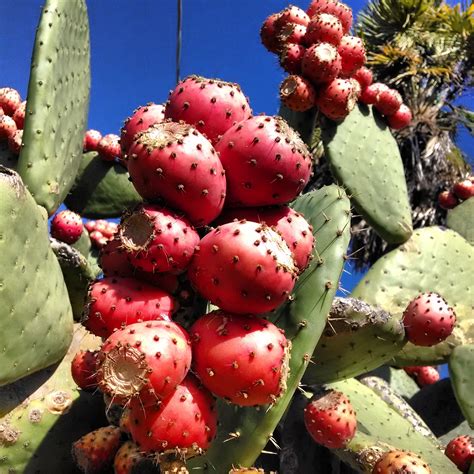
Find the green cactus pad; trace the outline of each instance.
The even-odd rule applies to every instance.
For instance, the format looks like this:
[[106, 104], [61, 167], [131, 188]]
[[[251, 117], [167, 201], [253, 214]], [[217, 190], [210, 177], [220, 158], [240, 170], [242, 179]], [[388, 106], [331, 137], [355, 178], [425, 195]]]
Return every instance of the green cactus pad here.
[[36, 35], [28, 91], [26, 114], [23, 138], [24, 145], [19, 158], [18, 171], [37, 203], [45, 207], [51, 215], [63, 201], [74, 181], [82, 156], [83, 139], [86, 125], [89, 100], [90, 79], [89, 60], [89, 30], [87, 12], [84, 0], [47, 0], [45, 4]]
[[60, 267], [49, 245], [46, 211], [37, 205], [16, 172], [0, 166], [0, 328], [0, 386], [7, 384], [57, 362], [66, 352], [71, 340], [73, 327], [72, 312]]
[[389, 243], [404, 243], [412, 233], [411, 212], [403, 167], [398, 146], [389, 129], [379, 114], [370, 107], [360, 104], [340, 124], [329, 120], [324, 120], [322, 137], [325, 149], [325, 153], [336, 181], [346, 189], [356, 209], [381, 237]]
[[327, 383], [363, 374], [383, 364], [392, 358], [406, 344], [405, 333], [403, 326], [398, 318], [392, 318], [390, 314], [378, 308], [374, 308], [364, 302], [351, 298], [336, 298], [331, 309], [326, 327], [313, 354], [313, 364], [309, 365], [304, 375], [303, 382], [308, 385]]
[[0, 472], [11, 474], [30, 474], [77, 473], [71, 454], [72, 442], [96, 428], [108, 424], [104, 415], [104, 405], [102, 397], [78, 389], [71, 377], [71, 360], [79, 349], [98, 349], [101, 340], [90, 334], [80, 325], [76, 325], [73, 340], [66, 356], [60, 364], [33, 375], [0, 390], [0, 412], [16, 403], [16, 407], [0, 420]]
[[474, 344], [470, 344], [456, 347], [451, 354], [449, 361], [449, 368], [451, 381], [456, 398], [463, 413], [470, 426], [474, 429], [474, 400], [473, 396], [474, 382]]
[[[354, 379], [350, 379], [327, 385], [332, 389], [343, 392], [349, 399], [356, 412], [357, 420], [357, 431], [355, 437], [348, 445], [346, 450], [334, 451], [354, 467], [361, 468], [360, 461], [361, 447], [366, 447], [369, 436], [381, 446], [385, 443], [397, 449], [409, 450], [418, 454], [429, 464], [433, 473], [456, 473], [456, 468], [440, 449], [437, 443], [419, 433], [409, 421], [379, 397], [375, 391]], [[361, 472], [372, 472], [369, 470]]]
[[449, 211], [447, 217], [447, 226], [460, 234], [472, 245], [474, 245], [474, 198], [470, 198]]
[[82, 232], [81, 236], [78, 241], [71, 245], [74, 249], [78, 250], [83, 256], [87, 257], [90, 253], [92, 248], [92, 244], [89, 235], [89, 233], [85, 227]]
[[451, 336], [444, 342], [431, 347], [419, 347], [409, 343], [400, 351], [395, 360], [398, 365], [436, 365], [446, 361], [456, 345], [474, 342], [474, 300], [472, 296], [472, 283], [474, 279], [474, 248], [465, 239], [455, 232], [437, 227], [430, 227], [416, 230], [411, 238], [403, 245], [385, 255], [377, 261], [353, 291], [352, 296], [382, 308], [389, 312], [395, 317], [400, 319], [408, 303], [421, 293], [431, 291], [441, 294], [455, 310], [457, 318], [456, 326]]
[[87, 218], [100, 218], [119, 217], [127, 207], [131, 207], [143, 200], [128, 179], [129, 175], [126, 169], [118, 163], [105, 162], [94, 152], [90, 152], [83, 155], [81, 165], [72, 190], [65, 200], [67, 207]]
[[292, 343], [289, 378], [287, 382], [287, 390], [274, 406], [255, 408], [239, 408], [220, 402], [219, 407], [219, 420], [221, 424], [219, 428], [218, 436], [205, 456], [190, 461], [189, 469], [200, 468], [207, 472], [227, 473], [232, 466], [252, 466], [262, 451], [287, 408], [310, 361], [310, 357], [322, 332], [339, 282], [350, 237], [350, 203], [343, 190], [333, 184], [298, 198], [293, 205], [294, 209], [303, 214], [313, 227], [316, 237], [315, 257], [310, 266], [300, 277], [295, 288], [293, 300], [279, 309], [270, 319], [285, 331], [286, 336]]
[[307, 145], [311, 147], [312, 142], [312, 138], [314, 131], [317, 111], [316, 107], [305, 112], [300, 112], [294, 111], [283, 105], [281, 105], [278, 115], [282, 117], [292, 128], [298, 132]]
[[0, 141], [0, 165], [11, 169], [16, 170], [18, 161], [18, 157], [10, 151], [8, 147], [7, 142], [3, 141]]

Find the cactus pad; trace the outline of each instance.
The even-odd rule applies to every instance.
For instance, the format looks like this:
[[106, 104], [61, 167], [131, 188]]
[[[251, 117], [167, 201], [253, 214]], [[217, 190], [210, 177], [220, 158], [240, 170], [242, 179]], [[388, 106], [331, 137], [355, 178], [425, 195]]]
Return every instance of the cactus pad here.
[[352, 296], [383, 308], [397, 318], [401, 318], [404, 311], [409, 302], [422, 292], [433, 291], [443, 296], [456, 312], [457, 320], [453, 334], [444, 342], [431, 347], [418, 347], [408, 342], [396, 357], [396, 363], [400, 365], [434, 365], [446, 361], [455, 346], [474, 342], [474, 300], [472, 296], [472, 283], [474, 279], [474, 248], [462, 237], [454, 231], [435, 227], [429, 227], [414, 231], [413, 235], [406, 243], [382, 257], [377, 261], [353, 291]]
[[460, 234], [472, 245], [474, 245], [474, 198], [470, 198], [449, 211], [447, 217], [447, 226]]
[[26, 115], [23, 138], [24, 146], [21, 151], [18, 167], [18, 171], [37, 203], [44, 206], [51, 215], [64, 199], [72, 185], [82, 157], [83, 138], [87, 119], [90, 83], [89, 58], [89, 30], [87, 12], [84, 0], [47, 0], [37, 30], [28, 89]]
[[325, 153], [336, 181], [347, 190], [356, 209], [381, 237], [389, 243], [401, 243], [406, 241], [412, 233], [412, 221], [403, 166], [397, 144], [390, 131], [378, 113], [370, 107], [359, 104], [342, 123], [338, 124], [328, 120], [324, 121], [322, 137], [325, 149]]
[[0, 324], [2, 329], [0, 335], [0, 386], [7, 384], [57, 362], [66, 352], [71, 340], [73, 327], [72, 312], [60, 267], [49, 245], [46, 214], [36, 203], [22, 182], [18, 174], [0, 166], [0, 253], [1, 257], [0, 272]]

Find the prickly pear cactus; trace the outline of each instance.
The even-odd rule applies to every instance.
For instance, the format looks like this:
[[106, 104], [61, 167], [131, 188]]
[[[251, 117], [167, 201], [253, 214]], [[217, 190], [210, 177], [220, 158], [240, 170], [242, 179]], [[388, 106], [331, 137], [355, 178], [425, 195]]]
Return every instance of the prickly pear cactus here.
[[449, 211], [447, 217], [447, 226], [460, 234], [472, 245], [474, 245], [474, 198], [470, 198]]
[[73, 183], [82, 158], [83, 137], [86, 125], [89, 100], [90, 79], [89, 60], [89, 29], [87, 12], [84, 0], [47, 0], [43, 9], [35, 40], [28, 91], [26, 115], [23, 137], [23, 145], [18, 164], [18, 171], [37, 203], [45, 207], [51, 215], [63, 201]]
[[2, 260], [0, 267], [0, 321], [2, 329], [0, 336], [0, 385], [5, 385], [57, 362], [66, 352], [71, 340], [73, 326], [72, 311], [67, 292], [59, 265], [49, 245], [46, 212], [37, 205], [15, 171], [0, 167], [0, 253]]

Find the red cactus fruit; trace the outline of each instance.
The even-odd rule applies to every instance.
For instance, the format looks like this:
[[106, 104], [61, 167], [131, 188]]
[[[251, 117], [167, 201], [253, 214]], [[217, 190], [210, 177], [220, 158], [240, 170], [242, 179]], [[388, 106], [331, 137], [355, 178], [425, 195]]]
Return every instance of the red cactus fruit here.
[[251, 116], [251, 110], [248, 101], [242, 92], [239, 85], [215, 79], [210, 79], [198, 76], [189, 76], [180, 82], [170, 94], [165, 110], [165, 117], [176, 122], [181, 120], [194, 127], [209, 139], [212, 144], [216, 143], [219, 137], [235, 124]]
[[0, 141], [8, 141], [9, 138], [17, 131], [17, 127], [15, 122], [10, 116], [6, 115], [0, 115]]
[[326, 13], [321, 13], [313, 16], [310, 21], [307, 27], [307, 31], [304, 40], [307, 45], [310, 45], [322, 42], [331, 44], [338, 47], [344, 34], [342, 24], [336, 16]]
[[280, 55], [280, 64], [284, 70], [292, 74], [299, 74], [301, 71], [303, 58], [306, 51], [306, 48], [299, 44], [288, 43], [283, 46], [282, 51]]
[[387, 117], [387, 121], [390, 128], [397, 130], [407, 127], [411, 123], [412, 119], [412, 114], [410, 109], [403, 103], [398, 110], [394, 114]]
[[270, 322], [254, 316], [234, 315], [220, 311], [214, 311], [198, 319], [190, 329], [193, 348], [193, 369], [205, 387], [218, 396], [240, 406], [249, 406], [273, 403], [286, 389], [286, 381], [288, 374], [289, 350], [290, 345], [282, 331]]
[[73, 359], [71, 363], [71, 373], [74, 381], [82, 390], [96, 390], [98, 383], [96, 377], [96, 373], [97, 351], [88, 351], [80, 350]]
[[277, 204], [284, 204], [292, 200], [302, 191], [309, 180], [312, 169], [312, 157], [307, 147], [298, 134], [280, 117], [263, 116], [251, 117], [228, 130], [215, 147], [220, 153], [220, 158], [226, 171], [228, 191], [227, 206], [244, 206], [253, 207]]
[[403, 368], [406, 373], [410, 375], [414, 375], [415, 376], [418, 372], [421, 366], [405, 366]]
[[352, 111], [356, 104], [360, 87], [356, 80], [350, 79], [335, 79], [323, 88], [319, 90], [317, 105], [321, 113], [333, 120], [339, 120], [343, 119]]
[[85, 132], [83, 143], [83, 151], [86, 152], [94, 151], [98, 151], [99, 142], [100, 142], [102, 138], [102, 134], [98, 131], [93, 129], [91, 129]]
[[261, 28], [260, 33], [261, 42], [267, 50], [274, 53], [278, 53], [281, 45], [278, 36], [278, 32], [276, 28], [275, 24], [280, 15], [280, 11], [279, 13], [275, 13], [266, 18]]
[[93, 230], [89, 235], [90, 238], [93, 246], [96, 248], [100, 249], [105, 246], [109, 239], [107, 238], [99, 231]]
[[342, 25], [344, 34], [348, 34], [352, 25], [353, 17], [351, 8], [345, 4], [336, 0], [313, 0], [307, 10], [307, 13], [310, 18], [317, 14], [324, 13], [332, 14], [338, 18]]
[[8, 146], [11, 152], [15, 154], [15, 155], [19, 155], [21, 151], [22, 144], [23, 130], [19, 129], [20, 130], [16, 130], [13, 134], [8, 137]]
[[187, 219], [181, 218], [174, 213], [158, 206], [142, 204], [130, 214], [123, 217], [119, 229], [119, 235], [122, 246], [125, 250], [132, 265], [137, 268], [147, 272], [165, 272], [182, 273], [189, 265], [195, 249], [199, 242], [199, 236]]
[[298, 7], [290, 5], [280, 12], [278, 18], [276, 19], [275, 26], [277, 30], [280, 30], [289, 24], [298, 24], [303, 26], [307, 26], [310, 20], [310, 19], [306, 12]]
[[356, 36], [344, 35], [338, 47], [338, 52], [341, 58], [341, 74], [345, 76], [350, 77], [366, 63], [366, 54], [364, 45], [362, 39]]
[[217, 416], [214, 399], [207, 389], [201, 386], [195, 378], [189, 375], [181, 384], [177, 385], [172, 394], [161, 402], [144, 409], [139, 400], [133, 400], [131, 404], [131, 419], [130, 428], [132, 438], [144, 452], [154, 452], [179, 451], [186, 456], [195, 455], [208, 448], [216, 433], [217, 427]]
[[435, 293], [422, 293], [410, 302], [404, 312], [402, 320], [409, 341], [416, 345], [423, 346], [432, 346], [445, 340], [452, 332], [455, 326], [456, 318], [453, 308], [449, 307], [447, 302], [439, 295]]
[[343, 393], [332, 390], [319, 395], [306, 406], [304, 413], [304, 419], [307, 430], [313, 439], [320, 444], [331, 449], [342, 448], [354, 437], [357, 426], [356, 414], [349, 400]]
[[401, 95], [396, 90], [390, 88], [380, 91], [377, 97], [375, 104], [375, 108], [381, 113], [388, 116], [395, 114], [399, 109], [403, 102]]
[[319, 43], [308, 48], [303, 56], [302, 67], [303, 76], [307, 78], [316, 84], [330, 83], [332, 81], [338, 76], [341, 69], [341, 59], [339, 54], [334, 46], [328, 43]]
[[459, 436], [450, 441], [447, 446], [445, 450], [445, 454], [458, 468], [462, 472], [467, 473], [472, 463], [474, 463], [474, 438], [466, 435], [462, 436]]
[[301, 25], [293, 23], [289, 23], [283, 28], [279, 31], [280, 50], [282, 50], [286, 44], [290, 44], [291, 43], [295, 44], [299, 44], [303, 43], [307, 30], [306, 26]]
[[64, 210], [55, 215], [51, 222], [51, 235], [55, 238], [66, 243], [71, 244], [75, 243], [81, 236], [83, 231], [83, 223], [80, 215], [68, 210]]
[[372, 84], [373, 79], [373, 75], [371, 70], [364, 66], [363, 66], [357, 70], [353, 75], [352, 78], [358, 81], [360, 85], [362, 90], [366, 89], [368, 87]]
[[464, 200], [466, 200], [474, 196], [474, 184], [470, 179], [466, 179], [462, 181], [455, 183], [453, 187], [453, 191], [458, 198]]
[[106, 338], [112, 334], [115, 330], [137, 322], [155, 320], [170, 321], [172, 312], [174, 308], [174, 300], [168, 293], [156, 287], [132, 278], [116, 277], [106, 277], [91, 284], [89, 288], [89, 292], [84, 311], [84, 319], [83, 323], [89, 331], [98, 336]]
[[372, 474], [395, 474], [399, 473], [408, 474], [431, 474], [431, 470], [427, 463], [419, 456], [413, 452], [394, 450], [385, 453], [378, 461], [375, 465], [372, 471]]
[[97, 151], [102, 159], [106, 161], [113, 161], [121, 156], [120, 137], [115, 134], [107, 134], [101, 138], [97, 146]]
[[154, 462], [153, 458], [147, 456], [138, 446], [138, 445], [131, 441], [126, 441], [116, 453], [113, 466], [114, 468], [114, 474], [132, 474], [136, 473], [147, 474], [153, 474], [157, 472], [156, 464]]
[[361, 102], [368, 105], [371, 104], [375, 104], [377, 100], [378, 95], [383, 91], [389, 89], [389, 87], [382, 83], [374, 83], [362, 90], [362, 93], [360, 99]]
[[4, 111], [2, 107], [0, 107], [0, 116], [5, 115]]
[[18, 129], [23, 129], [24, 127], [24, 123], [26, 111], [26, 101], [24, 101], [20, 103], [20, 104], [16, 109], [12, 117], [14, 120], [16, 124]]
[[298, 111], [300, 112], [308, 110], [315, 106], [316, 98], [316, 91], [310, 82], [302, 77], [297, 75], [289, 75], [282, 83], [280, 87], [280, 98], [283, 104], [292, 110]]
[[0, 88], [0, 106], [3, 110], [5, 114], [9, 116], [13, 116], [16, 110], [21, 104], [21, 97], [19, 93], [15, 89], [7, 87], [3, 87], [5, 88]]
[[121, 444], [121, 435], [119, 427], [111, 426], [100, 428], [89, 433], [83, 436], [72, 444], [72, 455], [80, 471], [89, 474], [99, 474], [111, 466], [115, 456]]
[[440, 375], [438, 371], [435, 367], [429, 366], [422, 366], [417, 369], [415, 376], [417, 383], [421, 387], [434, 384], [440, 380]]
[[132, 266], [128, 259], [127, 254], [122, 245], [118, 235], [106, 243], [102, 248], [99, 255], [99, 264], [102, 269], [105, 276], [116, 277], [132, 277], [135, 273], [135, 267]]
[[163, 321], [148, 321], [133, 324], [114, 332], [104, 343], [98, 356], [98, 365], [97, 378], [100, 390], [113, 397], [113, 401], [117, 403], [125, 402], [133, 398], [140, 398], [139, 403], [141, 407], [156, 404], [159, 399], [163, 399], [171, 395], [178, 384], [182, 382], [190, 367], [191, 361], [191, 343], [188, 335], [182, 328], [173, 322]]
[[121, 130], [120, 143], [123, 153], [127, 154], [130, 147], [136, 134], [157, 123], [163, 122], [165, 119], [164, 111], [165, 107], [161, 104], [150, 103], [143, 106], [138, 107], [129, 118], [127, 118]]
[[277, 231], [285, 241], [293, 255], [295, 263], [301, 273], [307, 267], [311, 259], [312, 255], [314, 240], [312, 228], [305, 219], [303, 215], [298, 213], [288, 206], [281, 206], [279, 207], [251, 208], [239, 208], [226, 210], [219, 218], [217, 222], [223, 224], [230, 222], [236, 219], [239, 220], [245, 219], [252, 222], [264, 223]]
[[288, 298], [296, 282], [296, 270], [290, 250], [282, 238], [267, 225], [244, 221], [233, 222], [219, 226], [205, 236], [201, 241], [188, 272], [189, 280], [200, 294], [225, 311], [241, 314], [251, 313], [258, 314], [267, 312], [276, 308]]
[[215, 149], [205, 137], [190, 125], [180, 123], [164, 122], [153, 126], [136, 135], [133, 145], [129, 149], [128, 169], [134, 186], [142, 197], [150, 201], [163, 199], [172, 207], [185, 213], [192, 223], [199, 226], [206, 225], [216, 218], [221, 211], [224, 204], [226, 189], [226, 181], [223, 168]]

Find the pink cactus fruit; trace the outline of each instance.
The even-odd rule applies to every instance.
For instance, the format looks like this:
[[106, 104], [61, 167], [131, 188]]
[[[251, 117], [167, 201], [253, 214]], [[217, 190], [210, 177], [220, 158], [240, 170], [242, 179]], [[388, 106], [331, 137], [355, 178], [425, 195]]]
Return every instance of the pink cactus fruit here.
[[371, 70], [364, 66], [363, 66], [357, 70], [353, 75], [352, 78], [359, 82], [359, 83], [361, 87], [362, 91], [364, 90], [372, 84], [373, 80], [373, 75]]
[[86, 302], [83, 315], [83, 323], [88, 330], [97, 336], [107, 338], [116, 330], [138, 322], [157, 320], [170, 321], [174, 306], [174, 299], [166, 292], [156, 287], [132, 278], [120, 277], [106, 277], [92, 283], [89, 288], [89, 293]]
[[94, 151], [98, 151], [99, 143], [100, 142], [102, 138], [102, 134], [98, 131], [93, 129], [91, 129], [85, 132], [83, 143], [83, 151], [86, 152]]
[[422, 293], [410, 302], [404, 312], [402, 320], [409, 341], [418, 346], [433, 346], [445, 340], [453, 331], [456, 321], [456, 316], [453, 309], [448, 304], [439, 294], [431, 293]]
[[83, 225], [81, 216], [69, 210], [64, 210], [55, 215], [51, 222], [51, 235], [55, 238], [61, 241], [69, 244], [73, 244], [81, 237], [83, 230]]
[[18, 91], [12, 88], [6, 87], [0, 89], [0, 106], [3, 110], [5, 114], [11, 117], [13, 116], [16, 110], [21, 104], [21, 97]]
[[72, 456], [80, 472], [91, 474], [99, 474], [106, 471], [112, 465], [115, 455], [119, 448], [121, 443], [121, 433], [119, 427], [112, 426], [103, 427], [93, 431], [83, 436], [72, 444]]
[[209, 447], [217, 432], [217, 415], [214, 398], [195, 378], [189, 375], [176, 387], [171, 395], [160, 403], [144, 409], [139, 400], [133, 400], [131, 404], [131, 420], [130, 427], [132, 439], [136, 442], [143, 452], [179, 452], [184, 456], [192, 456], [198, 454]]
[[193, 347], [193, 369], [205, 387], [218, 396], [240, 406], [251, 406], [273, 403], [285, 392], [288, 373], [289, 352], [290, 344], [286, 339], [283, 331], [268, 321], [254, 316], [234, 315], [220, 311], [214, 311], [198, 319], [193, 325], [190, 330]]
[[290, 5], [280, 12], [278, 17], [275, 23], [276, 29], [282, 31], [280, 30], [289, 24], [296, 24], [304, 26], [307, 26], [310, 20], [310, 19], [306, 12], [298, 7]]
[[300, 273], [308, 266], [312, 256], [314, 241], [312, 230], [312, 226], [307, 222], [303, 215], [286, 206], [278, 207], [252, 208], [239, 208], [226, 210], [219, 218], [217, 224], [223, 224], [228, 223], [234, 220], [246, 220], [254, 222], [266, 224], [278, 232], [285, 241], [292, 253], [296, 265]]
[[19, 155], [21, 151], [22, 145], [23, 129], [18, 129], [20, 130], [16, 130], [13, 134], [8, 137], [8, 146], [11, 152], [15, 154], [15, 155]]
[[107, 238], [99, 231], [93, 230], [89, 235], [90, 238], [93, 246], [99, 249], [100, 249], [106, 245], [109, 239]]
[[313, 439], [318, 443], [330, 449], [343, 448], [354, 437], [357, 426], [357, 421], [355, 412], [348, 398], [341, 392], [331, 390], [315, 397], [306, 407], [304, 413], [304, 419], [306, 428]]
[[302, 69], [302, 61], [307, 48], [299, 44], [292, 43], [288, 43], [283, 46], [282, 51], [280, 55], [280, 64], [283, 69], [288, 72], [292, 74], [299, 74]]
[[73, 359], [71, 363], [71, 373], [74, 381], [82, 390], [95, 390], [98, 384], [97, 382], [96, 375], [97, 351], [88, 351], [80, 350]]
[[415, 375], [417, 383], [421, 387], [434, 384], [440, 380], [440, 375], [438, 371], [435, 367], [429, 366], [422, 366], [417, 368], [418, 369]]
[[279, 34], [280, 48], [280, 52], [286, 44], [303, 44], [304, 40], [307, 30], [306, 26], [301, 25], [293, 23], [289, 23], [280, 30]]
[[413, 452], [397, 450], [385, 452], [377, 462], [372, 470], [372, 474], [394, 474], [398, 473], [421, 474], [431, 474], [431, 470], [427, 463], [419, 456]]
[[12, 137], [15, 132], [17, 131], [17, 127], [15, 122], [10, 116], [6, 115], [0, 115], [0, 141], [8, 141], [10, 137]]
[[276, 28], [275, 23], [279, 17], [281, 13], [274, 13], [265, 19], [260, 31], [260, 35], [261, 41], [265, 48], [270, 52], [274, 53], [278, 53], [280, 49], [281, 45], [278, 35], [278, 32]]
[[98, 355], [97, 376], [99, 387], [103, 392], [111, 396], [115, 403], [125, 403], [134, 398], [139, 398], [140, 407], [150, 406], [173, 394], [178, 384], [182, 382], [190, 367], [191, 361], [191, 342], [186, 331], [173, 322], [156, 320], [136, 323], [116, 331], [106, 339]]
[[362, 90], [362, 93], [360, 98], [361, 102], [368, 105], [376, 103], [378, 95], [383, 91], [389, 89], [389, 87], [382, 83], [374, 83]]
[[191, 222], [197, 226], [206, 225], [216, 218], [222, 210], [226, 193], [226, 183], [225, 174], [220, 160], [212, 144], [200, 133], [188, 124], [165, 122], [153, 126], [137, 134], [129, 152], [128, 169], [134, 186], [142, 197], [150, 201], [165, 200], [169, 206], [185, 213]]
[[474, 438], [467, 435], [462, 435], [451, 440], [448, 444], [445, 450], [445, 454], [458, 468], [462, 472], [467, 473], [472, 463], [474, 463]]
[[101, 138], [97, 146], [97, 151], [102, 159], [106, 161], [113, 161], [121, 156], [120, 137], [115, 134], [107, 134]]
[[215, 79], [210, 79], [198, 76], [189, 76], [179, 83], [171, 93], [165, 108], [165, 117], [176, 122], [181, 120], [188, 124], [193, 126], [206, 137], [212, 144], [216, 143], [219, 137], [235, 124], [251, 116], [252, 113], [247, 99], [242, 92], [239, 85]]
[[474, 182], [469, 179], [466, 179], [459, 182], [455, 183], [453, 187], [453, 191], [458, 198], [462, 200], [466, 200], [474, 196]]
[[375, 103], [375, 107], [378, 111], [384, 115], [388, 116], [392, 115], [398, 111], [403, 102], [401, 95], [395, 89], [388, 88], [388, 89], [380, 91], [378, 95]]
[[228, 192], [227, 206], [239, 207], [243, 206], [254, 207], [269, 205], [284, 204], [292, 200], [303, 190], [310, 178], [312, 170], [312, 157], [307, 147], [298, 134], [280, 116], [272, 117], [262, 115], [248, 119], [236, 125], [226, 132], [216, 146], [226, 173]]
[[326, 13], [321, 13], [313, 16], [310, 21], [307, 27], [307, 31], [304, 40], [306, 44], [310, 45], [322, 42], [331, 44], [338, 47], [344, 34], [342, 24], [336, 16]]
[[143, 106], [138, 107], [129, 118], [127, 118], [121, 130], [120, 144], [123, 152], [126, 155], [133, 142], [135, 135], [151, 126], [164, 121], [165, 117], [164, 111], [165, 109], [164, 105], [152, 103], [151, 102]]
[[355, 36], [345, 35], [342, 38], [338, 48], [338, 52], [341, 58], [341, 74], [347, 77], [351, 77], [357, 70], [364, 66], [366, 59], [365, 47], [361, 38]]
[[345, 118], [353, 109], [356, 105], [360, 88], [359, 84], [354, 79], [335, 79], [323, 88], [319, 90], [317, 105], [321, 113], [333, 120], [340, 120]]
[[187, 219], [180, 217], [174, 213], [158, 206], [142, 204], [130, 214], [123, 217], [119, 229], [120, 242], [128, 255], [129, 260], [133, 266], [147, 272], [166, 272], [181, 273], [185, 271], [189, 265], [195, 249], [199, 242], [199, 236]]
[[341, 59], [336, 47], [328, 43], [318, 43], [308, 48], [303, 56], [302, 67], [303, 76], [310, 80], [315, 84], [320, 84], [329, 83], [335, 79], [339, 74], [341, 69]]
[[310, 18], [317, 14], [324, 13], [330, 14], [336, 16], [342, 24], [344, 34], [348, 34], [351, 28], [353, 19], [352, 10], [350, 7], [343, 3], [336, 0], [313, 0], [308, 8], [307, 13]]
[[438, 203], [441, 208], [446, 210], [455, 208], [459, 203], [459, 201], [456, 195], [451, 191], [442, 191], [438, 196]]
[[315, 106], [316, 98], [316, 91], [312, 84], [309, 81], [302, 77], [297, 75], [289, 75], [282, 83], [280, 87], [280, 98], [283, 104], [292, 110], [300, 112], [306, 111]]
[[188, 272], [189, 279], [200, 294], [225, 311], [241, 314], [251, 313], [259, 314], [274, 310], [289, 297], [296, 280], [296, 268], [290, 251], [283, 238], [266, 225], [242, 220], [219, 226], [205, 236], [201, 241]]
[[14, 120], [16, 124], [18, 129], [22, 129], [24, 128], [24, 124], [26, 111], [26, 101], [24, 101], [20, 103], [20, 104], [16, 109], [12, 117]]
[[412, 113], [409, 107], [404, 104], [402, 104], [398, 110], [394, 114], [387, 116], [387, 120], [389, 127], [395, 130], [399, 130], [409, 126], [412, 120]]
[[5, 115], [3, 108], [0, 106], [0, 116]]

